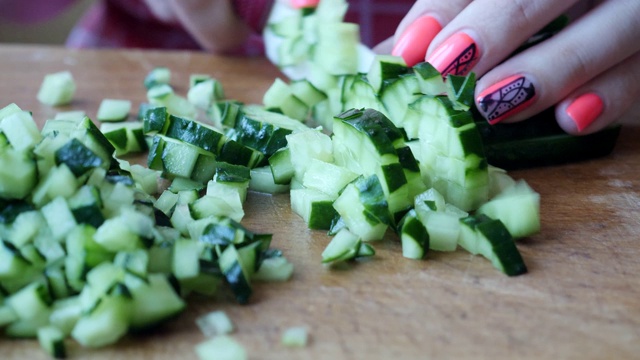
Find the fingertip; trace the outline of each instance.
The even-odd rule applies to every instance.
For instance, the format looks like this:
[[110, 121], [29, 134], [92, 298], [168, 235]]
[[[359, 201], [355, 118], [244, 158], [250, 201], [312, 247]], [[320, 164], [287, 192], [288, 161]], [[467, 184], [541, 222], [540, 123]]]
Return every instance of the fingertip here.
[[410, 67], [424, 60], [425, 55], [429, 46], [434, 38], [442, 29], [441, 23], [433, 15], [423, 15], [412, 22], [402, 33], [393, 47], [391, 54], [395, 56], [401, 56]]
[[601, 96], [595, 92], [586, 92], [574, 97], [572, 97], [560, 103], [556, 108], [556, 116], [558, 123], [563, 130], [570, 134], [578, 135], [585, 134], [595, 131], [592, 126], [599, 121], [604, 111], [604, 102]]

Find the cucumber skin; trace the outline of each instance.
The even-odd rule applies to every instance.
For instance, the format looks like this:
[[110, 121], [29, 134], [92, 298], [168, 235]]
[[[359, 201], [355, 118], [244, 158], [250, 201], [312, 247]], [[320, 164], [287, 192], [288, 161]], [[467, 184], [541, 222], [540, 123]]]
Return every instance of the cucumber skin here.
[[582, 136], [569, 135], [558, 125], [553, 109], [548, 109], [527, 120], [518, 123], [489, 125], [475, 110], [474, 117], [484, 145], [484, 149], [489, 164], [506, 170], [510, 170], [559, 165], [607, 156], [613, 151], [621, 130], [621, 125], [610, 126], [598, 132]]

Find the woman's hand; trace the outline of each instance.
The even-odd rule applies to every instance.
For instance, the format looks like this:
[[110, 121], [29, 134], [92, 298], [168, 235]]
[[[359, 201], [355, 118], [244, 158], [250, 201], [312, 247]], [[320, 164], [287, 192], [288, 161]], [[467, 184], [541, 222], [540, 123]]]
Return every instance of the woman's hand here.
[[231, 0], [168, 0], [164, 1], [150, 0], [144, 1], [156, 18], [167, 23], [180, 24], [205, 50], [216, 53], [223, 53], [231, 51], [244, 43], [251, 33], [250, 27], [236, 13]]
[[[401, 23], [395, 36], [392, 54], [403, 56], [410, 65], [426, 60], [445, 73], [464, 75], [473, 70], [480, 78], [476, 88], [476, 104], [483, 116], [491, 123], [520, 121], [555, 105], [558, 122], [565, 131], [572, 134], [586, 134], [602, 129], [622, 116], [640, 96], [640, 0], [604, 0], [595, 5], [590, 2], [577, 0], [448, 0], [418, 0]], [[512, 53], [531, 36], [561, 14], [582, 6], [586, 11], [553, 37], [511, 57]]]

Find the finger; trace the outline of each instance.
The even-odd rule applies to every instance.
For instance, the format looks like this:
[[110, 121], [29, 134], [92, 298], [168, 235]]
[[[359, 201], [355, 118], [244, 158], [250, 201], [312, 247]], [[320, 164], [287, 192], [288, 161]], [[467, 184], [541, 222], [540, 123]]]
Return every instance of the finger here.
[[561, 14], [578, 0], [540, 0], [536, 1], [526, 0], [474, 0], [440, 32], [433, 41], [429, 48], [425, 59], [443, 74], [465, 75], [472, 70], [479, 76], [501, 62], [531, 36], [555, 18]]
[[479, 80], [476, 89], [476, 103], [481, 114], [492, 124], [502, 121], [518, 121], [529, 117], [556, 104], [580, 86], [640, 50], [640, 44], [637, 40], [637, 35], [640, 31], [640, 23], [636, 20], [640, 13], [640, 3], [636, 0], [618, 0], [604, 2], [553, 37], [511, 58], [493, 69]]
[[640, 51], [574, 91], [556, 107], [556, 117], [560, 126], [569, 134], [582, 135], [596, 132], [621, 119], [640, 97]]
[[251, 33], [251, 29], [236, 13], [231, 0], [202, 1], [203, 0], [169, 0], [168, 2], [172, 7], [176, 17], [180, 23], [185, 29], [205, 50], [217, 53], [222, 53], [232, 51], [245, 42]]
[[418, 0], [413, 6], [406, 16], [399, 25], [394, 37], [395, 41], [391, 54], [397, 56], [402, 56], [408, 66], [412, 66], [423, 61], [428, 48], [434, 38], [441, 30], [443, 25], [449, 22], [463, 9], [472, 1], [470, 0], [451, 0], [447, 1], [435, 0]]
[[387, 54], [391, 53], [394, 45], [394, 39], [393, 37], [389, 37], [378, 44], [374, 46], [372, 50], [377, 54]]

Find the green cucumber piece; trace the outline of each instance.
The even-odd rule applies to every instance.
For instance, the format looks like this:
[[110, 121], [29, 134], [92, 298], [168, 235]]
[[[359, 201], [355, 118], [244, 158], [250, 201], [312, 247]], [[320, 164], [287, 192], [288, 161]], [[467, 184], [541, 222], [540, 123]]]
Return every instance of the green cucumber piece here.
[[45, 75], [43, 81], [37, 94], [37, 100], [46, 105], [57, 106], [69, 104], [75, 95], [76, 85], [73, 77], [70, 71], [62, 71]]
[[131, 110], [132, 104], [130, 100], [116, 99], [103, 99], [100, 104], [96, 116], [97, 120], [104, 122], [116, 122], [125, 121], [128, 117]]

